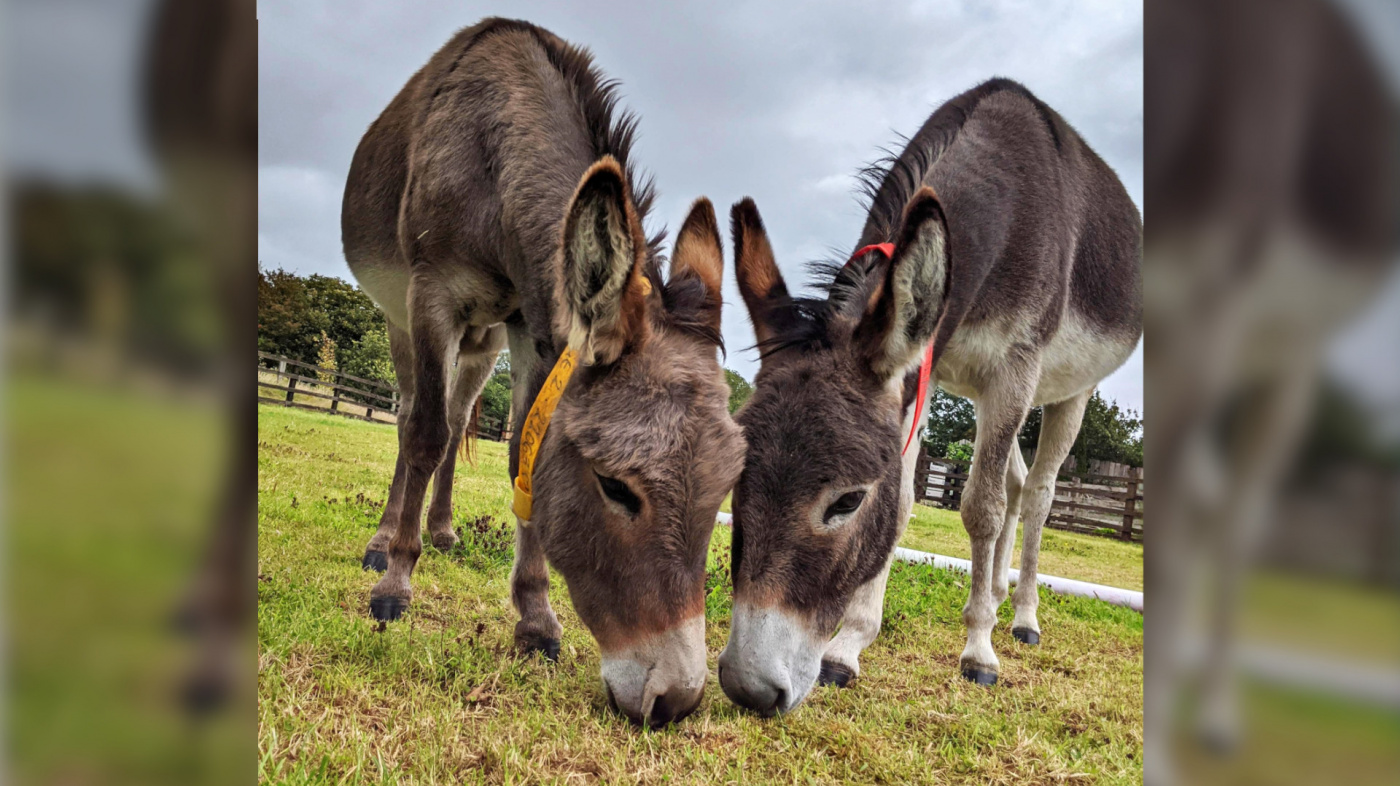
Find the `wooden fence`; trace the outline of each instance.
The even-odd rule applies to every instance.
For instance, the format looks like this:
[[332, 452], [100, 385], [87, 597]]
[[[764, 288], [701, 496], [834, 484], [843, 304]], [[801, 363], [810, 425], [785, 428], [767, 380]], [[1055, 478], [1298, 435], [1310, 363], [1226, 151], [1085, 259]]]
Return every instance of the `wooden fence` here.
[[[399, 395], [396, 387], [384, 382], [362, 378], [282, 356], [259, 352], [258, 402], [333, 413], [374, 422], [396, 423], [399, 410]], [[505, 442], [511, 435], [504, 420], [484, 417], [477, 422], [478, 437]], [[268, 391], [275, 391], [276, 395], [268, 395]], [[264, 375], [277, 382], [264, 379]]]
[[[1126, 476], [1083, 474], [1061, 471], [1058, 476], [1053, 504], [1046, 526], [1076, 532], [1114, 537], [1123, 540], [1143, 541], [1144, 487], [1141, 468], [1135, 468]], [[932, 458], [922, 451], [916, 464], [915, 499], [953, 510], [959, 509], [971, 462], [941, 458]]]

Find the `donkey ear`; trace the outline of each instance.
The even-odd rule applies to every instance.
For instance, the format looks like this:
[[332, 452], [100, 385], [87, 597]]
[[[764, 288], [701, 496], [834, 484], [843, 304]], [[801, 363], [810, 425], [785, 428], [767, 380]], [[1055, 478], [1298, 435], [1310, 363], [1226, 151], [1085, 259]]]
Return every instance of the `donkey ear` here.
[[774, 334], [772, 320], [775, 310], [791, 301], [785, 283], [777, 266], [758, 210], [752, 198], [745, 198], [733, 206], [731, 212], [731, 230], [734, 246], [736, 276], [740, 292], [747, 306], [758, 344], [768, 341]]
[[650, 287], [641, 265], [647, 244], [621, 167], [612, 156], [605, 156], [585, 171], [567, 210], [563, 234], [562, 294], [561, 313], [567, 317], [568, 345], [575, 349], [584, 365], [607, 365], [617, 360], [626, 347], [643, 342], [647, 334], [646, 306]]
[[675, 282], [688, 278], [696, 279], [703, 284], [705, 292], [704, 304], [701, 308], [706, 323], [718, 335], [721, 325], [723, 254], [716, 216], [712, 205], [706, 197], [700, 197], [694, 203], [678, 235], [670, 263], [670, 281]]
[[854, 335], [855, 344], [867, 358], [871, 369], [878, 378], [887, 379], [903, 374], [933, 338], [942, 312], [948, 276], [947, 233], [946, 219], [934, 191], [925, 185], [906, 204], [896, 239], [895, 254], [886, 268], [883, 286], [874, 294]]

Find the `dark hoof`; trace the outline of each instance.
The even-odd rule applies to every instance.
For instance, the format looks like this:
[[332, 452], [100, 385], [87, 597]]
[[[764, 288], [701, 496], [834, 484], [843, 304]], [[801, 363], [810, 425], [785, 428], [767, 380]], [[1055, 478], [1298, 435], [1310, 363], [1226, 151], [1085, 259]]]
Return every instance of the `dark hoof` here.
[[974, 667], [963, 666], [962, 671], [962, 676], [966, 679], [979, 685], [991, 686], [996, 684], [998, 673]]
[[522, 637], [517, 637], [516, 645], [520, 653], [526, 657], [538, 653], [551, 662], [557, 662], [560, 650], [560, 641], [555, 638], [550, 638], [538, 635], [530, 635]]
[[362, 570], [374, 570], [381, 573], [386, 571], [388, 566], [387, 553], [383, 551], [369, 550], [364, 555], [362, 559]]
[[408, 607], [409, 602], [402, 598], [391, 596], [384, 596], [380, 597], [372, 597], [370, 601], [370, 609], [372, 617], [377, 621], [384, 622], [397, 620]]
[[1027, 645], [1038, 645], [1040, 640], [1038, 631], [1033, 630], [1026, 628], [1014, 628], [1011, 633], [1017, 641]]
[[844, 689], [855, 676], [852, 670], [847, 666], [827, 660], [822, 660], [818, 680], [818, 685], [833, 685]]
[[182, 703], [189, 714], [197, 716], [205, 716], [224, 707], [228, 701], [229, 693], [227, 684], [222, 680], [206, 676], [192, 678], [186, 682], [181, 692]]

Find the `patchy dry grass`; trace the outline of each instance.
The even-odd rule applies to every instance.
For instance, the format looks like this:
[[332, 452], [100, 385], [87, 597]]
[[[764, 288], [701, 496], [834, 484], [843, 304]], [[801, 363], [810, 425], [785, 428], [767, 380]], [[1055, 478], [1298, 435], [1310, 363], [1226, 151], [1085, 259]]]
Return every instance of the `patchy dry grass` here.
[[[565, 630], [559, 664], [516, 658], [509, 649], [515, 616], [508, 599], [510, 543], [504, 445], [482, 442], [477, 465], [460, 469], [454, 490], [457, 524], [470, 534], [469, 546], [445, 555], [427, 546], [415, 575], [415, 603], [404, 620], [377, 634], [365, 611], [374, 577], [359, 570], [361, 551], [378, 520], [393, 466], [395, 443], [393, 427], [274, 407], [259, 409], [259, 779], [275, 783], [408, 782], [824, 782], [1127, 783], [1141, 780], [1143, 617], [1096, 601], [1041, 594], [1042, 647], [1022, 648], [1009, 636], [1009, 604], [993, 640], [1002, 661], [1001, 684], [989, 690], [963, 682], [956, 667], [965, 636], [959, 613], [966, 594], [964, 574], [898, 564], [891, 578], [883, 633], [864, 656], [862, 677], [848, 689], [820, 688], [791, 716], [766, 721], [743, 713], [722, 696], [712, 665], [725, 640], [729, 622], [728, 531], [719, 526], [712, 541], [707, 617], [712, 676], [697, 714], [670, 729], [643, 731], [607, 711], [600, 684], [597, 647], [575, 616], [561, 580], [554, 576], [552, 598]], [[1078, 575], [1057, 565], [1054, 572], [1097, 581], [1105, 577]]]

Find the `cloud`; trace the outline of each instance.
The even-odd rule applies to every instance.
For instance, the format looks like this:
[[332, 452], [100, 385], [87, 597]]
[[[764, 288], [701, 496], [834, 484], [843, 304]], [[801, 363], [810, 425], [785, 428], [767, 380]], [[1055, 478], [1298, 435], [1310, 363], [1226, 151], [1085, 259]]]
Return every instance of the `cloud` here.
[[[919, 127], [937, 105], [994, 74], [1018, 79], [1066, 117], [1118, 173], [1139, 205], [1142, 193], [1142, 4], [1103, 0], [851, 3], [820, 0], [806, 3], [614, 3], [605, 14], [584, 3], [518, 2], [509, 11], [591, 49], [604, 72], [621, 81], [624, 104], [642, 116], [636, 160], [655, 175], [661, 194], [652, 223], [678, 226], [694, 197], [708, 195], [722, 212], [744, 195], [755, 197], [765, 218], [780, 266], [794, 287], [806, 280], [804, 262], [852, 249], [865, 218], [852, 189], [854, 172]], [[339, 196], [351, 156], [362, 133], [414, 71], [459, 29], [500, 9], [439, 0], [411, 4], [343, 0], [260, 1], [260, 139], [262, 164], [260, 253], [264, 264], [348, 276], [339, 247]], [[751, 379], [757, 367], [753, 337], [732, 277], [728, 276], [724, 328], [731, 366]], [[1127, 406], [1141, 410], [1141, 353], [1103, 386]]]

